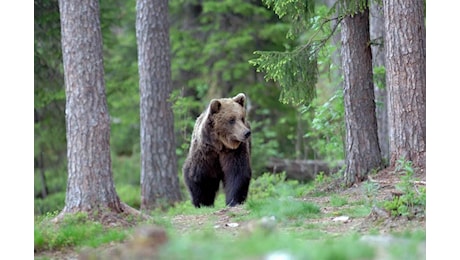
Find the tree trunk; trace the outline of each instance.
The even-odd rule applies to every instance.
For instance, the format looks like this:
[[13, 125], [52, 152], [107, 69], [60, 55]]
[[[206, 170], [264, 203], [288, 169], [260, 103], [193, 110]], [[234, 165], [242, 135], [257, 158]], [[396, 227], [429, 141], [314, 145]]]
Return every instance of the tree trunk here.
[[120, 201], [115, 189], [112, 174], [109, 140], [110, 136], [110, 125], [108, 109], [106, 101], [102, 49], [102, 42], [99, 17], [99, 2], [95, 0], [77, 0], [73, 1], [59, 0], [61, 20], [62, 46], [66, 93], [66, 126], [68, 169], [68, 179], [64, 212], [91, 211], [97, 209], [106, 209], [118, 213], [123, 211]]
[[415, 167], [425, 168], [426, 148], [426, 117], [425, 113], [426, 105], [426, 47], [425, 38], [424, 1], [414, 0], [403, 1], [399, 0], [384, 0], [385, 33], [386, 67], [386, 80], [388, 89], [390, 142], [390, 166], [395, 166], [397, 160], [402, 158], [412, 162]]
[[168, 0], [137, 0], [136, 30], [140, 84], [141, 150], [141, 209], [150, 210], [156, 207], [169, 205], [182, 200], [179, 186], [177, 161], [175, 151], [174, 121], [171, 104], [168, 100], [172, 90], [168, 14]]
[[341, 51], [344, 76], [344, 98], [346, 133], [346, 165], [345, 180], [347, 185], [351, 185], [356, 182], [364, 180], [369, 172], [380, 167], [381, 159], [377, 133], [377, 124], [375, 114], [374, 92], [372, 68], [371, 50], [369, 44], [369, 12], [366, 8], [366, 10], [353, 16], [346, 16], [343, 20], [341, 30], [342, 47]]
[[[372, 44], [371, 46], [373, 67], [385, 67], [385, 51], [383, 42], [384, 36], [384, 26], [383, 9], [382, 5], [375, 1], [371, 1], [370, 8], [370, 36]], [[374, 91], [376, 106], [376, 114], [378, 130], [379, 146], [380, 144], [381, 155], [385, 162], [388, 162], [389, 158], [389, 139], [388, 118], [387, 113], [388, 113], [387, 90], [384, 77], [381, 78], [383, 84], [383, 88], [376, 85], [374, 87]]]
[[48, 187], [46, 182], [45, 169], [44, 163], [43, 152], [40, 152], [39, 167], [40, 171], [40, 175], [42, 190], [41, 195], [42, 193], [42, 198], [46, 198], [47, 197], [49, 192], [48, 191]]
[[[341, 43], [340, 25], [335, 32], [331, 39], [331, 43], [337, 47], [335, 51], [332, 53], [331, 57], [333, 68], [337, 68], [331, 71], [332, 78], [331, 81], [335, 84], [337, 84], [333, 90], [337, 90], [342, 89], [342, 69], [341, 50], [340, 41]], [[325, 0], [325, 4], [330, 8], [331, 8], [336, 4], [337, 0]], [[329, 23], [331, 23], [331, 29], [335, 27], [338, 21], [334, 20], [333, 20]], [[338, 9], [336, 6], [336, 14], [338, 17]]]

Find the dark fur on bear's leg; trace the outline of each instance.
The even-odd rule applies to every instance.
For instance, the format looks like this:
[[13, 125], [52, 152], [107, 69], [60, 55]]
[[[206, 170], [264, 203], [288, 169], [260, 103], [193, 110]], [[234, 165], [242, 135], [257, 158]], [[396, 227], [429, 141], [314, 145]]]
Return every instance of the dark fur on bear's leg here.
[[189, 187], [192, 198], [193, 205], [198, 208], [205, 206], [210, 207], [214, 206], [215, 197], [219, 187], [219, 179], [212, 179], [208, 178], [210, 179], [202, 180], [198, 183], [191, 180], [187, 180], [187, 184]]
[[226, 205], [229, 206], [235, 206], [239, 204], [245, 203], [247, 196], [250, 182], [250, 178], [247, 178], [243, 176], [233, 176], [229, 177], [234, 179], [230, 181], [227, 178], [227, 183], [233, 182], [233, 185], [227, 185], [225, 189], [226, 197]]
[[[218, 160], [217, 155], [209, 155], [210, 160], [206, 161], [200, 160], [192, 157], [190, 160], [186, 160], [183, 170], [184, 178], [186, 184], [189, 190], [192, 200], [193, 205], [198, 208], [202, 206], [214, 206], [215, 197], [219, 188], [222, 173], [215, 170], [216, 169], [221, 169]], [[195, 163], [198, 161], [200, 163]]]
[[244, 203], [246, 200], [250, 183], [251, 175], [251, 170], [249, 158], [247, 154], [249, 149], [247, 143], [242, 143], [238, 149], [234, 150], [229, 150], [225, 153], [221, 154], [220, 159], [221, 164], [224, 175], [224, 186], [226, 197], [226, 206], [235, 206]]

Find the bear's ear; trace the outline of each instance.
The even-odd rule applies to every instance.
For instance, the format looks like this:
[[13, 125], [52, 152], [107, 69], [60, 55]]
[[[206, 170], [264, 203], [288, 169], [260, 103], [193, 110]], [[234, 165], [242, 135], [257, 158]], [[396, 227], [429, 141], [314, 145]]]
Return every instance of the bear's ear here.
[[246, 96], [244, 95], [246, 94], [240, 93], [234, 97], [233, 100], [238, 103], [243, 107], [244, 107], [245, 103]]
[[219, 112], [220, 108], [221, 108], [221, 104], [219, 100], [213, 99], [212, 101], [211, 99], [210, 107], [210, 111], [211, 115], [216, 113]]

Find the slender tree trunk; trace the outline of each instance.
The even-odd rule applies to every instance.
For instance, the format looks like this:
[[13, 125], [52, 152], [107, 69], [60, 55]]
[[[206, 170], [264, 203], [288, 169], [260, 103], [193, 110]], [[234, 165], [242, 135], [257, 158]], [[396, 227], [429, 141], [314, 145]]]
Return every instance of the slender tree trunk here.
[[417, 167], [425, 168], [426, 148], [426, 117], [425, 113], [426, 105], [426, 52], [424, 10], [424, 1], [414, 0], [384, 0], [385, 31], [386, 69], [386, 80], [388, 89], [390, 142], [390, 166], [395, 166], [397, 160], [403, 158], [411, 162]]
[[305, 132], [303, 124], [304, 123], [302, 119], [302, 114], [299, 110], [299, 108], [296, 108], [296, 119], [297, 125], [296, 130], [295, 149], [296, 160], [297, 159], [303, 159], [306, 157], [304, 146]]
[[150, 210], [156, 207], [175, 203], [181, 200], [181, 196], [178, 177], [178, 170], [175, 149], [174, 121], [171, 104], [168, 100], [172, 90], [168, 14], [168, 0], [137, 0], [136, 32], [138, 48], [138, 58], [140, 81], [141, 150], [141, 209]]
[[[334, 83], [337, 83], [337, 86], [335, 86], [334, 90], [338, 90], [342, 89], [342, 83], [341, 78], [343, 74], [342, 72], [341, 47], [340, 45], [341, 39], [340, 27], [338, 27], [331, 39], [333, 45], [337, 46], [337, 49], [332, 53], [332, 57], [331, 58], [332, 62], [337, 69], [332, 71], [332, 80], [330, 80]], [[325, 4], [330, 8], [332, 8], [337, 1], [338, 0], [325, 0]], [[334, 28], [336, 26], [337, 22], [338, 21], [334, 20], [332, 21], [331, 22], [331, 28]], [[336, 15], [338, 15], [338, 11], [337, 10]]]
[[102, 41], [99, 17], [99, 2], [95, 0], [77, 0], [71, 1], [59, 0], [61, 20], [62, 46], [66, 92], [66, 120], [68, 171], [68, 179], [64, 212], [88, 211], [107, 208], [115, 212], [122, 212], [121, 204], [115, 189], [112, 174], [109, 140], [110, 136], [110, 125], [108, 109], [106, 101], [102, 49]]
[[[385, 51], [383, 42], [384, 36], [384, 24], [383, 9], [382, 5], [375, 1], [371, 1], [370, 6], [370, 36], [373, 43], [371, 46], [372, 53], [373, 67], [385, 67]], [[383, 88], [376, 85], [374, 86], [374, 90], [376, 106], [376, 113], [379, 143], [382, 157], [386, 163], [389, 159], [389, 144], [388, 113], [387, 90], [384, 77], [382, 77], [383, 84]]]
[[47, 197], [49, 192], [48, 191], [48, 187], [46, 181], [45, 170], [43, 153], [44, 152], [40, 152], [39, 166], [40, 172], [40, 177], [42, 185], [42, 198], [46, 198]]
[[377, 133], [377, 124], [375, 114], [374, 91], [372, 68], [371, 50], [369, 44], [369, 12], [366, 10], [353, 16], [346, 16], [342, 21], [341, 33], [342, 43], [342, 63], [344, 75], [344, 97], [346, 132], [346, 169], [345, 176], [346, 184], [350, 185], [356, 182], [364, 180], [369, 172], [380, 167], [381, 159]]
[[[177, 29], [182, 37], [190, 37], [194, 38], [197, 37], [199, 25], [199, 16], [202, 11], [202, 7], [199, 1], [195, 1], [197, 2], [187, 1], [181, 6], [181, 10], [178, 15], [172, 17], [171, 19], [177, 21], [176, 29]], [[189, 81], [199, 77], [198, 73], [192, 69], [185, 69], [181, 68], [179, 71], [179, 75], [172, 81], [173, 89], [181, 89], [183, 98], [188, 96], [197, 97], [198, 93], [196, 89], [188, 87]], [[178, 48], [185, 48], [186, 41], [182, 41], [183, 46]], [[196, 111], [197, 114], [201, 113], [201, 111]]]

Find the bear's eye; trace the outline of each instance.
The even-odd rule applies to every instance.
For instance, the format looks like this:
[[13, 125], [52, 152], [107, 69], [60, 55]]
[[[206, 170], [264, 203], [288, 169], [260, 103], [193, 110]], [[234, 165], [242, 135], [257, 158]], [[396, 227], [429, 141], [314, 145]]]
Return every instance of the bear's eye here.
[[235, 124], [235, 120], [236, 122], [235, 118], [231, 118], [229, 121], [229, 124]]

